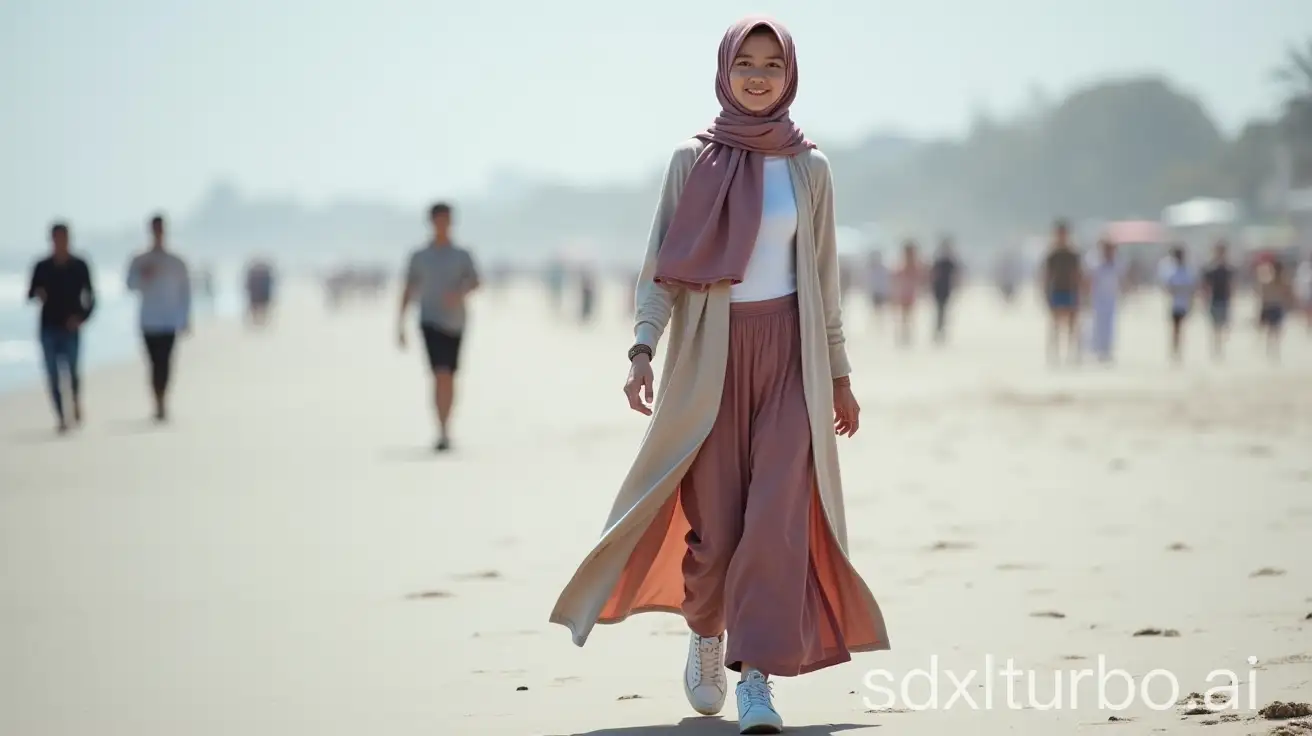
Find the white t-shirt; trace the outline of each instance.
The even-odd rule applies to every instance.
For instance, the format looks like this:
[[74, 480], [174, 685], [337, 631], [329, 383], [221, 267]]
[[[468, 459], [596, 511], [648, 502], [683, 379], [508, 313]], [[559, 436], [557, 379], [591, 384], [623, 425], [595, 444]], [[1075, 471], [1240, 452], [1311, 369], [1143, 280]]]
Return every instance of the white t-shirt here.
[[796, 292], [796, 249], [795, 240], [798, 224], [798, 210], [787, 157], [768, 157], [764, 163], [763, 205], [760, 229], [742, 282], [731, 287], [731, 302], [770, 300]]

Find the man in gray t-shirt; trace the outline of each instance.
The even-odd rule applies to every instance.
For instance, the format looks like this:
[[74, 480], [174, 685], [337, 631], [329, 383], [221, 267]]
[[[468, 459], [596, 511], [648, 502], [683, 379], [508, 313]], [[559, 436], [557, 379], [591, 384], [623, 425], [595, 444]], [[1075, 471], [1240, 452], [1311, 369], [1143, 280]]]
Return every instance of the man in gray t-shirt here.
[[406, 270], [405, 283], [414, 291], [413, 298], [418, 301], [420, 323], [453, 336], [461, 336], [467, 323], [464, 296], [479, 280], [472, 257], [468, 251], [451, 243], [431, 242], [412, 253]]
[[453, 244], [450, 237], [451, 207], [443, 202], [429, 209], [434, 239], [411, 255], [406, 268], [398, 322], [398, 341], [403, 350], [406, 346], [405, 316], [412, 301], [419, 301], [420, 328], [424, 339], [429, 364], [434, 376], [434, 391], [440, 434], [436, 449], [442, 452], [451, 448], [447, 429], [454, 397], [454, 375], [458, 367], [461, 342], [466, 326], [465, 298], [479, 286], [480, 279], [472, 257], [468, 251]]

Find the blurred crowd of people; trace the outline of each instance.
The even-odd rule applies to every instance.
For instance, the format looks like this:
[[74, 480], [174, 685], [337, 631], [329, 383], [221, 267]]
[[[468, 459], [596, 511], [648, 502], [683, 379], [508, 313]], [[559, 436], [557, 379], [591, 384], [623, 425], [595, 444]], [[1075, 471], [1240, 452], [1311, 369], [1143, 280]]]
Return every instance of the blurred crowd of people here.
[[[1113, 361], [1117, 318], [1124, 300], [1158, 290], [1165, 297], [1171, 337], [1170, 358], [1182, 361], [1182, 334], [1192, 315], [1201, 309], [1211, 328], [1213, 356], [1222, 359], [1239, 297], [1247, 293], [1252, 301], [1251, 324], [1264, 333], [1269, 356], [1278, 358], [1283, 327], [1290, 315], [1301, 315], [1312, 333], [1312, 253], [1265, 250], [1236, 256], [1228, 241], [1218, 238], [1207, 258], [1195, 263], [1184, 244], [1171, 244], [1158, 262], [1142, 250], [1125, 255], [1116, 241], [1104, 236], [1092, 247], [1081, 248], [1072, 238], [1069, 224], [1060, 220], [1054, 225], [1048, 250], [1035, 264], [1027, 263], [1019, 248], [1008, 248], [997, 254], [990, 269], [979, 271], [977, 279], [993, 284], [1005, 304], [1012, 304], [1023, 285], [1033, 282], [1051, 316], [1048, 349], [1051, 360], [1060, 363], [1063, 346], [1070, 360], [1078, 362], [1088, 352], [1104, 363]], [[951, 303], [969, 271], [957, 256], [951, 236], [943, 236], [931, 258], [924, 258], [915, 239], [903, 241], [896, 262], [888, 263], [879, 249], [871, 249], [863, 260], [849, 258], [844, 270], [844, 293], [863, 289], [878, 322], [889, 307], [895, 311], [897, 344], [908, 347], [914, 340], [914, 315], [921, 296], [932, 299], [934, 316], [932, 338], [938, 344], [946, 339]]]
[[[148, 245], [129, 261], [124, 285], [138, 300], [138, 328], [146, 363], [154, 416], [155, 422], [166, 422], [177, 344], [193, 330], [193, 295], [198, 292], [205, 305], [213, 312], [217, 292], [213, 270], [208, 267], [193, 268], [173, 247], [164, 215], [156, 213], [148, 221]], [[96, 308], [96, 289], [87, 257], [73, 252], [70, 224], [59, 220], [49, 227], [50, 254], [34, 263], [27, 298], [40, 304], [38, 330], [47, 388], [59, 433], [65, 433], [84, 421], [83, 384], [81, 373], [81, 332]], [[258, 257], [248, 264], [244, 280], [248, 313], [253, 323], [264, 324], [273, 300], [275, 278], [272, 263]]]
[[375, 264], [364, 265], [356, 264], [345, 264], [331, 269], [321, 277], [326, 302], [330, 310], [335, 310], [352, 301], [374, 302], [386, 291], [390, 281], [388, 268]]

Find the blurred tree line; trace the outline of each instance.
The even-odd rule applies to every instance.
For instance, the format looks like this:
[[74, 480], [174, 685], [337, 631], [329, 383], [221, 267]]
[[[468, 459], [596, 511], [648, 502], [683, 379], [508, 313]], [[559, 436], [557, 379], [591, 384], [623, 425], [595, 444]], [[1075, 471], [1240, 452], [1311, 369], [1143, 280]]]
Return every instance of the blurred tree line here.
[[[1052, 219], [1158, 219], [1165, 207], [1196, 197], [1236, 199], [1247, 221], [1267, 224], [1281, 219], [1286, 188], [1312, 187], [1312, 41], [1289, 51], [1287, 63], [1275, 73], [1285, 96], [1281, 114], [1275, 119], [1250, 121], [1237, 135], [1227, 136], [1197, 99], [1160, 77], [1109, 79], [1087, 86], [1052, 104], [1039, 99], [1032, 108], [1008, 120], [978, 113], [967, 136], [958, 140], [913, 141], [876, 137], [851, 147], [822, 146], [834, 166], [839, 221], [852, 227], [875, 222], [894, 238], [904, 233], [930, 236], [945, 229], [958, 233], [967, 247], [1046, 231]], [[492, 240], [513, 239], [519, 225], [539, 222], [545, 231], [569, 233], [601, 241], [623, 240], [628, 253], [645, 234], [659, 179], [655, 176], [641, 186], [594, 189], [548, 188], [522, 199], [514, 215], [500, 214], [500, 224], [485, 231]]]
[[[840, 224], [855, 226], [877, 222], [892, 238], [907, 234], [929, 237], [944, 229], [956, 234], [964, 247], [997, 245], [1027, 234], [1045, 232], [1053, 218], [1090, 219], [1158, 218], [1164, 207], [1198, 196], [1236, 199], [1249, 222], [1279, 221], [1286, 188], [1312, 187], [1312, 41], [1293, 49], [1277, 74], [1284, 100], [1278, 117], [1253, 121], [1229, 138], [1196, 99], [1160, 77], [1103, 80], [1054, 103], [1038, 98], [1030, 110], [1006, 120], [980, 112], [962, 140], [919, 141], [879, 135], [849, 147], [820, 144], [833, 162]], [[461, 237], [491, 257], [544, 258], [563, 245], [621, 264], [632, 264], [643, 249], [661, 176], [656, 172], [641, 182], [583, 187], [540, 183], [508, 196], [460, 202]], [[389, 204], [341, 204], [311, 211], [291, 202], [253, 202], [220, 187], [188, 220], [187, 240], [221, 256], [237, 248], [270, 248], [294, 260], [299, 248], [316, 255], [370, 253], [390, 259], [424, 236], [422, 216]]]

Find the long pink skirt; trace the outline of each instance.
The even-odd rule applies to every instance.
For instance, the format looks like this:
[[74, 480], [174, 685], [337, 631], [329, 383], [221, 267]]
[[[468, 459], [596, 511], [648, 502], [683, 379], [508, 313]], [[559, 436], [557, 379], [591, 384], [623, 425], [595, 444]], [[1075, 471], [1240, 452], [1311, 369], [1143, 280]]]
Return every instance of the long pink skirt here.
[[772, 675], [793, 676], [848, 661], [851, 650], [878, 648], [879, 624], [865, 603], [861, 583], [840, 550], [825, 519], [815, 479], [809, 421], [803, 384], [798, 309], [795, 294], [777, 299], [731, 304], [729, 356], [721, 404], [713, 427], [675, 493], [639, 541], [598, 621], [612, 624], [634, 613], [661, 611], [682, 613], [693, 631], [708, 637], [727, 631], [726, 659], [730, 669], [739, 670], [744, 662]]

